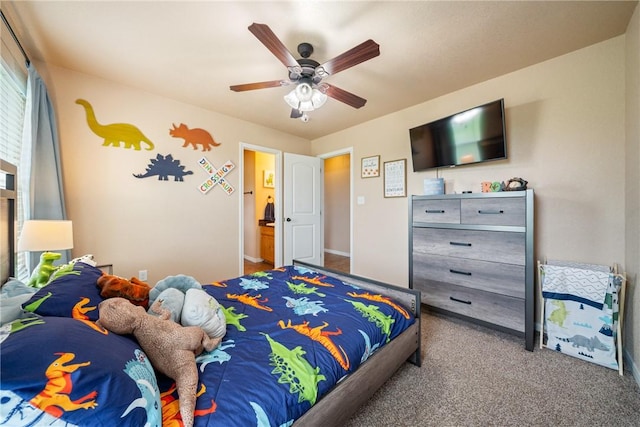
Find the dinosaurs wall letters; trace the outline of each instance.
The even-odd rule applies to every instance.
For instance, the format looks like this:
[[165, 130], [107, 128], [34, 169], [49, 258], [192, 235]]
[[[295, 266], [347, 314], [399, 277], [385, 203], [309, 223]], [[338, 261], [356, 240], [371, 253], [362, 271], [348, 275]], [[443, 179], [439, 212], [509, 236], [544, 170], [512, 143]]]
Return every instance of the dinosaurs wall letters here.
[[229, 172], [235, 168], [235, 165], [230, 161], [225, 162], [223, 166], [219, 169], [216, 169], [204, 156], [198, 162], [203, 169], [209, 174], [209, 178], [200, 185], [199, 189], [202, 194], [205, 194], [218, 183], [220, 186], [228, 195], [232, 194], [235, 190], [224, 178]]

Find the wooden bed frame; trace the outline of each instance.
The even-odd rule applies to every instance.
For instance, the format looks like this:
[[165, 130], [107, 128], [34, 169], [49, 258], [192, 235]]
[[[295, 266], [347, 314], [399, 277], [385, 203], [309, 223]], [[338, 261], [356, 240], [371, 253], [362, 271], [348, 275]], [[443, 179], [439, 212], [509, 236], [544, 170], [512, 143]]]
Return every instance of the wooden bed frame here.
[[[420, 292], [412, 289], [403, 288], [294, 260], [294, 265], [306, 267], [337, 278], [347, 283], [353, 284], [375, 293], [380, 293], [393, 298], [409, 308], [416, 321], [413, 325], [400, 335], [377, 351], [353, 373], [337, 385], [300, 418], [294, 422], [293, 426], [298, 427], [320, 426], [324, 427], [342, 425], [397, 371], [402, 364], [408, 361], [418, 366], [421, 364], [420, 341]], [[7, 187], [0, 190], [2, 211], [0, 223], [2, 240], [1, 245], [3, 255], [0, 270], [1, 286], [14, 274], [15, 262], [15, 202], [16, 198], [15, 185], [16, 167], [0, 159], [1, 173], [7, 176]]]
[[333, 388], [329, 393], [324, 396], [300, 418], [293, 423], [293, 427], [322, 427], [342, 425], [347, 422], [350, 418], [407, 360], [417, 366], [421, 365], [420, 326], [420, 292], [412, 289], [403, 288], [294, 260], [293, 265], [307, 267], [319, 272], [336, 277], [346, 283], [354, 284], [364, 289], [392, 297], [410, 309], [416, 320], [414, 324], [400, 335], [377, 351], [355, 371]]

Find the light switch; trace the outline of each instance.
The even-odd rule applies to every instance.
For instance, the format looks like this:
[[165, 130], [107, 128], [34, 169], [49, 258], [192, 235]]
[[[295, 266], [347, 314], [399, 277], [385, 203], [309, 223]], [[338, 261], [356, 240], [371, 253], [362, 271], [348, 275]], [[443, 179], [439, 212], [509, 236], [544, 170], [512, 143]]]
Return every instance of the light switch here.
[[357, 204], [360, 205], [364, 205], [365, 203], [365, 197], [363, 196], [358, 196], [357, 199]]

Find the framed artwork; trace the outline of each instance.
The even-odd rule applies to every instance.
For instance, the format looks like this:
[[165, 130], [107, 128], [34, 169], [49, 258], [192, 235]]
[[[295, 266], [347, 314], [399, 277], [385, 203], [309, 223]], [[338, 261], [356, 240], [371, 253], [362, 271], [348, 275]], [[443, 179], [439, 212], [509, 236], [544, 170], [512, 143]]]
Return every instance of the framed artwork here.
[[380, 155], [373, 156], [367, 157], [362, 158], [361, 171], [361, 178], [365, 178], [378, 177], [380, 176], [380, 170], [379, 166], [380, 160]]
[[263, 173], [263, 186], [266, 188], [275, 188], [275, 178], [274, 171], [272, 170], [264, 170]]
[[392, 161], [384, 162], [384, 197], [406, 197], [406, 159], [401, 159]]

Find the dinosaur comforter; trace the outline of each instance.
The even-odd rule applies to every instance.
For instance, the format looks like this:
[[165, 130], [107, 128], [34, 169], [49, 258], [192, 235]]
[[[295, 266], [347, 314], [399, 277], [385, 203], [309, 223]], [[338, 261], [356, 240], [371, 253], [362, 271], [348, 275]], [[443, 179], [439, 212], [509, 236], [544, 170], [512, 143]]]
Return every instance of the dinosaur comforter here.
[[[336, 384], [352, 372], [374, 352], [398, 335], [414, 322], [413, 316], [403, 307], [392, 300], [300, 266], [281, 268], [205, 285], [204, 289], [223, 306], [227, 321], [227, 334], [218, 348], [197, 358], [200, 380], [195, 418], [195, 426], [287, 426], [297, 419]], [[102, 299], [96, 286], [100, 270], [78, 262], [74, 274], [63, 276], [39, 291], [24, 305], [31, 313], [4, 327], [0, 339], [1, 360], [0, 425], [78, 425], [105, 426], [120, 425], [143, 426], [179, 425], [179, 402], [173, 381], [155, 372], [135, 339], [107, 332], [96, 325], [98, 304]]]

